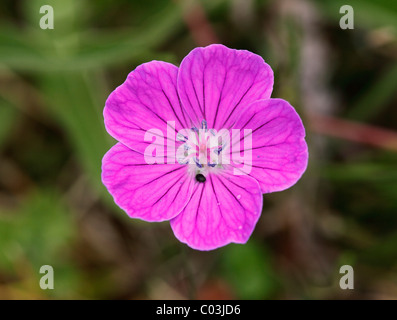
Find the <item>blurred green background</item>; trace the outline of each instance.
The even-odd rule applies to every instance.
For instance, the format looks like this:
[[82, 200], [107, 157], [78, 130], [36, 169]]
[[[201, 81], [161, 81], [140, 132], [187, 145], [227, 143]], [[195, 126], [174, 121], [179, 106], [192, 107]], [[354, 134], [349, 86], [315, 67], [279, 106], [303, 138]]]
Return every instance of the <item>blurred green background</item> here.
[[[169, 299], [397, 299], [397, 2], [393, 0], [312, 0], [174, 0], [95, 1], [85, 0], [2, 0], [0, 6], [0, 299]], [[124, 81], [128, 73], [141, 63], [155, 59], [178, 64], [192, 48], [218, 41], [230, 47], [249, 50], [261, 55], [275, 70], [275, 86], [273, 97], [285, 98], [296, 107], [306, 126], [310, 155], [308, 171], [294, 187], [284, 192], [264, 195], [264, 213], [247, 245], [232, 245], [210, 252], [195, 251], [178, 242], [173, 235], [168, 223], [147, 223], [131, 219], [115, 205], [100, 181], [101, 158], [114, 142], [104, 129], [102, 114], [105, 101], [110, 92]], [[42, 265], [53, 265], [55, 274], [55, 290], [41, 290], [39, 269]], [[354, 267], [354, 290], [341, 290], [339, 268], [346, 263]], [[349, 3], [354, 9], [354, 30], [341, 30], [339, 7]], [[53, 30], [40, 30], [40, 6], [53, 5], [55, 18]]]

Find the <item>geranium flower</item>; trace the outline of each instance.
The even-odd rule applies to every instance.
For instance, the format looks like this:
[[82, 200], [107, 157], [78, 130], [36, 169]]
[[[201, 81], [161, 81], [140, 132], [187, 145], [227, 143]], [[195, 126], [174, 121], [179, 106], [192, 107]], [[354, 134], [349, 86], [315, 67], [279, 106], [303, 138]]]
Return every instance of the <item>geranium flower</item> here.
[[[300, 118], [292, 106], [284, 100], [270, 98], [273, 86], [273, 71], [261, 57], [248, 51], [230, 49], [222, 45], [215, 44], [207, 47], [194, 49], [184, 58], [179, 68], [166, 62], [152, 61], [139, 66], [129, 74], [125, 82], [109, 95], [105, 105], [104, 114], [106, 130], [119, 142], [104, 156], [102, 166], [102, 181], [116, 202], [130, 217], [152, 222], [169, 220], [175, 236], [182, 242], [195, 249], [210, 250], [232, 243], [246, 243], [253, 231], [262, 211], [263, 194], [287, 189], [296, 183], [306, 169], [308, 158], [304, 127]], [[232, 131], [231, 139], [218, 140], [220, 144], [208, 145], [211, 136], [218, 138], [217, 134], [223, 129]], [[230, 163], [216, 162], [213, 155], [231, 155]], [[185, 158], [180, 158], [181, 151]]]

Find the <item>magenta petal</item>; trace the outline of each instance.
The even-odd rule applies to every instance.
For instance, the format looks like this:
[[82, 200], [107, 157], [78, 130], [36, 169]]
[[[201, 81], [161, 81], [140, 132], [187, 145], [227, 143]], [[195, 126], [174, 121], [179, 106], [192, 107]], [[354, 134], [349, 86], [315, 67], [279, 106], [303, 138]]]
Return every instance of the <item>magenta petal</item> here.
[[306, 169], [308, 160], [308, 152], [307, 145], [305, 141], [305, 130], [299, 116], [291, 105], [287, 101], [280, 99], [269, 99], [255, 102], [243, 113], [235, 124], [234, 128], [241, 130], [240, 135], [242, 141], [244, 137], [244, 133], [243, 129], [252, 129], [252, 149], [248, 150], [252, 152], [252, 166], [248, 165], [245, 169], [236, 169], [248, 174], [259, 182], [263, 193], [279, 191], [289, 188], [297, 182]]
[[187, 173], [187, 166], [166, 164], [155, 164], [147, 165], [142, 154], [131, 150], [127, 147], [120, 143], [115, 144], [104, 157], [102, 163], [102, 181], [112, 195], [116, 204], [122, 208], [130, 217], [137, 218], [148, 221], [161, 221], [168, 220], [174, 217], [181, 211], [188, 201], [192, 192], [194, 184], [194, 180]]
[[269, 65], [259, 56], [248, 51], [230, 49], [222, 45], [216, 44], [207, 47], [194, 49], [185, 57], [181, 64], [178, 75], [178, 91], [185, 110], [193, 121], [192, 126], [197, 126], [204, 118], [207, 122], [209, 128], [219, 129], [228, 128], [233, 124], [240, 112], [253, 102], [260, 99], [266, 99], [270, 97], [273, 86], [273, 72]]
[[195, 249], [204, 250], [211, 250], [228, 244], [232, 242], [239, 243], [245, 243], [249, 238], [260, 216], [262, 208], [262, 196], [260, 188], [257, 181], [247, 176], [235, 176], [226, 172], [218, 174], [209, 174], [205, 183], [197, 183], [190, 201], [180, 214], [171, 220], [171, 226], [176, 237], [182, 242]]
[[[147, 146], [153, 141], [144, 141], [145, 131], [152, 129], [160, 129], [164, 138], [168, 128], [173, 135], [170, 139], [175, 141], [176, 131], [186, 127], [187, 121], [187, 116], [183, 111], [179, 99], [176, 87], [178, 68], [171, 64], [159, 61], [153, 61], [139, 66], [129, 74], [125, 82], [112, 92], [106, 102], [104, 113], [105, 125], [108, 132], [116, 139], [132, 149], [143, 153]], [[174, 121], [175, 124], [167, 125], [167, 121]]]

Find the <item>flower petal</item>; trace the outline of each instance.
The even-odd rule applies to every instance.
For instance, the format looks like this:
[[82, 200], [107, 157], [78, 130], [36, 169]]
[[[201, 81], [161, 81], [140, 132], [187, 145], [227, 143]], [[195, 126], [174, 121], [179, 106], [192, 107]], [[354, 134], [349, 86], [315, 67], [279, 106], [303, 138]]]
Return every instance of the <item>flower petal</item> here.
[[[255, 102], [241, 115], [233, 128], [240, 129], [241, 151], [243, 143], [244, 137], [248, 137], [242, 129], [252, 129], [252, 149], [244, 150], [244, 158], [249, 159], [248, 153], [252, 152], [251, 156], [252, 160], [251, 165], [244, 161], [246, 165], [245, 169], [240, 167], [240, 174], [245, 173], [254, 178], [259, 182], [263, 193], [267, 193], [284, 190], [295, 184], [306, 170], [308, 159], [308, 152], [307, 145], [305, 141], [305, 130], [299, 116], [291, 105], [287, 101], [280, 99], [269, 99]], [[232, 166], [236, 154], [232, 145]]]
[[115, 144], [104, 157], [102, 163], [102, 181], [112, 195], [116, 204], [124, 210], [130, 217], [137, 218], [148, 221], [161, 221], [168, 220], [176, 216], [183, 208], [190, 198], [194, 185], [194, 179], [187, 174], [187, 166], [166, 164], [153, 164], [149, 165], [145, 162], [144, 155], [132, 150], [120, 143]]
[[196, 126], [204, 119], [208, 122], [208, 127], [216, 129], [229, 128], [241, 111], [247, 106], [256, 100], [270, 98], [273, 86], [273, 72], [269, 65], [259, 56], [248, 51], [230, 49], [222, 45], [215, 44], [207, 47], [194, 49], [185, 57], [180, 66], [178, 77], [178, 92], [184, 107], [189, 116], [193, 121], [192, 126]]
[[[176, 87], [178, 68], [171, 64], [159, 61], [152, 61], [139, 66], [129, 74], [125, 82], [113, 91], [107, 100], [105, 105], [104, 112], [105, 126], [108, 132], [116, 139], [136, 151], [143, 153], [147, 146], [153, 141], [144, 141], [145, 132], [151, 129], [160, 129], [164, 137], [167, 135], [167, 127], [173, 137], [166, 137], [175, 142], [176, 131], [186, 127], [188, 117], [182, 109], [179, 99]], [[167, 125], [167, 121], [175, 121], [175, 125]]]
[[218, 174], [209, 174], [205, 183], [197, 183], [190, 201], [180, 214], [171, 220], [171, 226], [176, 237], [182, 242], [195, 249], [204, 250], [211, 250], [228, 244], [232, 242], [239, 243], [245, 243], [249, 238], [260, 216], [262, 208], [262, 196], [258, 182], [247, 176], [235, 176], [227, 172], [223, 172]]

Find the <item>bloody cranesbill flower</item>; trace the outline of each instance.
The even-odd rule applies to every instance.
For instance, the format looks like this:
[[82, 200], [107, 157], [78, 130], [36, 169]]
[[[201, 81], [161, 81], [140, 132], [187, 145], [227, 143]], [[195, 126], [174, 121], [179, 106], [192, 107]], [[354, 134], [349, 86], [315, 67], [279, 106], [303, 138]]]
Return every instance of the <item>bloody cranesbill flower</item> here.
[[[158, 61], [152, 61], [139, 66], [129, 74], [125, 82], [110, 94], [105, 106], [104, 115], [106, 129], [119, 142], [104, 156], [102, 166], [102, 180], [116, 203], [131, 217], [153, 222], [169, 220], [175, 236], [192, 248], [202, 250], [211, 250], [232, 242], [246, 243], [253, 231], [262, 211], [263, 194], [287, 189], [296, 183], [306, 169], [308, 156], [304, 127], [300, 118], [292, 106], [284, 100], [270, 98], [273, 86], [273, 71], [261, 57], [248, 51], [230, 49], [222, 45], [217, 44], [194, 49], [183, 60], [179, 68], [169, 63]], [[219, 155], [232, 156], [230, 161], [219, 161]], [[219, 142], [210, 144], [211, 137], [216, 137]], [[225, 132], [231, 132], [232, 138], [225, 137]]]

